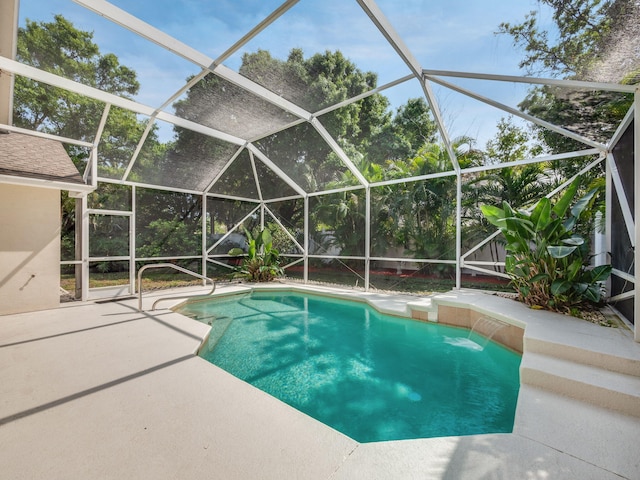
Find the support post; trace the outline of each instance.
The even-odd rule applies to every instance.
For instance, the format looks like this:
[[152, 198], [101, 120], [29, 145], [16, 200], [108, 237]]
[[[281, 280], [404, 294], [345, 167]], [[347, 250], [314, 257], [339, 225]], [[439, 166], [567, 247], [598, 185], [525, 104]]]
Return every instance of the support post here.
[[75, 238], [75, 245], [74, 260], [82, 262], [74, 264], [75, 291], [74, 298], [77, 300], [82, 299], [83, 295], [83, 277], [84, 273], [83, 250], [83, 244], [84, 238], [83, 231], [84, 227], [83, 216], [84, 209], [83, 204], [83, 199], [87, 197], [85, 196], [75, 199], [75, 230], [74, 234]]
[[371, 247], [371, 189], [368, 184], [365, 190], [365, 197], [366, 201], [365, 208], [365, 256], [365, 283], [364, 285], [365, 291], [369, 291], [370, 281], [370, 269]]
[[[640, 319], [640, 250], [638, 246], [640, 239], [640, 220], [638, 216], [640, 212], [640, 195], [636, 194], [634, 200], [635, 235], [634, 266], [634, 290], [635, 294], [634, 301], [634, 337], [636, 342], [640, 342], [640, 329], [637, 324]], [[637, 192], [640, 187], [640, 166], [638, 163], [640, 160], [640, 87], [636, 86], [634, 97], [634, 104], [635, 108], [634, 115], [634, 191]]]
[[129, 263], [129, 285], [130, 283], [129, 292], [131, 294], [136, 294], [136, 186], [132, 184], [130, 193], [131, 197], [131, 215], [129, 218], [129, 254], [130, 258]]
[[462, 251], [461, 241], [462, 215], [462, 176], [458, 168], [456, 175], [456, 290], [461, 288]]
[[[611, 169], [608, 163], [605, 163], [605, 252], [612, 252], [612, 215], [613, 183]], [[606, 287], [607, 295], [610, 297], [612, 293], [612, 281], [611, 277], [613, 274], [607, 279]], [[611, 257], [605, 259], [611, 264]]]
[[[208, 233], [207, 226], [208, 222], [207, 199], [207, 194], [203, 192], [202, 196], [201, 211], [202, 209], [201, 220], [202, 221], [201, 250], [202, 257], [201, 264], [201, 273], [203, 277], [207, 277], [207, 243]], [[203, 279], [203, 287], [206, 283], [206, 280]]]
[[306, 285], [308, 282], [309, 258], [309, 198], [309, 196], [305, 194], [304, 201], [304, 251], [303, 253], [304, 257], [303, 280]]
[[82, 220], [81, 223], [81, 258], [82, 262], [81, 266], [82, 270], [81, 279], [81, 300], [86, 302], [89, 298], [89, 224], [88, 199], [86, 195], [81, 198], [81, 207], [80, 212]]

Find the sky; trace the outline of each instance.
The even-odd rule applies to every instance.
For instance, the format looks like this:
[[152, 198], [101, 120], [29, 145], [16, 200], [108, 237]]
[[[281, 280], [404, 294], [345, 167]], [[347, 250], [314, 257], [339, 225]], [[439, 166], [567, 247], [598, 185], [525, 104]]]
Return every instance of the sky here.
[[[549, 19], [536, 0], [378, 0], [378, 6], [423, 68], [514, 75], [523, 75], [518, 65], [523, 53], [514, 48], [510, 38], [495, 34], [501, 22], [520, 23], [531, 10], [538, 11], [543, 23]], [[411, 73], [408, 68], [387, 43], [355, 0], [301, 0], [283, 15], [226, 61], [225, 66], [238, 70], [242, 53], [262, 49], [269, 50], [274, 57], [284, 59], [292, 48], [302, 48], [306, 56], [327, 50], [339, 50], [362, 70], [377, 72], [379, 86]], [[61, 13], [78, 28], [92, 32], [101, 53], [116, 53], [121, 63], [134, 69], [142, 86], [135, 100], [157, 108], [184, 84], [187, 77], [200, 71], [199, 67], [68, 0], [20, 0], [19, 25], [24, 26], [26, 18], [37, 21], [51, 21], [55, 13]], [[281, 5], [280, 0], [113, 0], [112, 4], [141, 19], [187, 45], [215, 59]], [[434, 91], [451, 137], [467, 135], [477, 138], [480, 147], [495, 133], [495, 123], [507, 114], [435, 85]], [[486, 96], [496, 96], [498, 101], [514, 106], [525, 96], [527, 86], [508, 83], [450, 80]], [[411, 98], [424, 95], [416, 79], [384, 92], [395, 109]]]

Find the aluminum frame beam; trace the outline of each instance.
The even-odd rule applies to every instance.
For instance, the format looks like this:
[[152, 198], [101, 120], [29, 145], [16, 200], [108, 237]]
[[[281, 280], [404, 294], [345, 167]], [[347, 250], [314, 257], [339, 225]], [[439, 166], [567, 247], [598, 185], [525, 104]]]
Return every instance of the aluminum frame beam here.
[[609, 171], [610, 171], [612, 183], [615, 188], [615, 193], [622, 213], [626, 228], [626, 233], [628, 234], [631, 245], [634, 249], [636, 245], [634, 217], [627, 199], [618, 168], [612, 153], [607, 154], [607, 166]]
[[[72, 0], [76, 3], [144, 38], [202, 68], [219, 75], [223, 78], [285, 110], [299, 117], [309, 119], [311, 114], [276, 94], [221, 64], [212, 58], [206, 55], [104, 0]], [[279, 17], [297, 2], [290, 1], [284, 4], [273, 14], [260, 24], [262, 29]], [[246, 41], [258, 34], [261, 29], [246, 35]], [[234, 51], [227, 50], [224, 55], [230, 56]], [[237, 48], [242, 45], [239, 40]]]
[[132, 100], [109, 93], [56, 75], [0, 56], [0, 70], [5, 70], [75, 93], [140, 114], [151, 117], [155, 113], [158, 118], [172, 124], [237, 145], [244, 145], [246, 140], [225, 133], [179, 117], [165, 112], [157, 113], [155, 109], [151, 107]]
[[499, 109], [518, 117], [543, 127], [554, 132], [577, 141], [584, 144], [601, 150], [606, 152], [606, 146], [598, 142], [594, 141], [575, 133], [523, 112], [517, 109], [501, 103], [446, 81], [436, 76], [426, 75], [426, 78], [445, 87], [481, 102]]
[[342, 149], [317, 118], [310, 119], [312, 125], [332, 150], [341, 160], [356, 178], [362, 186], [367, 186], [370, 184], [363, 175], [357, 168]]
[[605, 90], [629, 93], [635, 92], [634, 86], [605, 82], [593, 82], [572, 80], [517, 76], [466, 72], [440, 70], [424, 69], [423, 74], [429, 76], [441, 76], [482, 80], [488, 80], [514, 83], [520, 83], [546, 85], [574, 88], [593, 90]]
[[374, 1], [370, 0], [357, 0], [357, 2], [388, 42], [409, 68], [415, 77], [419, 79], [422, 77], [422, 68], [417, 60], [380, 9]]
[[446, 129], [436, 100], [430, 85], [425, 81], [422, 68], [420, 64], [386, 17], [373, 0], [357, 0], [361, 7], [388, 42], [402, 59], [416, 78], [420, 80], [425, 96], [434, 116], [444, 143], [449, 153], [454, 170], [458, 171], [459, 165], [449, 137], [447, 129]]
[[247, 147], [251, 152], [267, 166], [277, 175], [289, 186], [296, 191], [299, 195], [304, 196], [306, 195], [306, 192], [294, 181], [279, 167], [272, 161], [253, 144], [248, 144]]
[[90, 142], [82, 141], [52, 134], [47, 133], [38, 131], [31, 130], [0, 123], [0, 129], [12, 132], [58, 141], [62, 143], [66, 143], [83, 147], [90, 148], [94, 147], [94, 143]]
[[226, 163], [220, 171], [212, 180], [206, 188], [205, 188], [203, 193], [208, 194], [213, 187], [220, 179], [242, 152], [246, 148], [246, 144], [237, 150], [232, 156]]

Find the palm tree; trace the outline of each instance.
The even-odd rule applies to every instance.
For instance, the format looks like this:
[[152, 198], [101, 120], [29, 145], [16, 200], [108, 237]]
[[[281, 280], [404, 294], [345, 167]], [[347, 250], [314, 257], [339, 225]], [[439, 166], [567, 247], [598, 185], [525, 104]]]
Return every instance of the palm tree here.
[[[398, 245], [402, 245], [414, 258], [439, 259], [454, 259], [455, 253], [456, 176], [448, 176], [397, 184], [388, 190], [384, 203], [389, 206], [390, 214], [395, 220], [395, 239]], [[442, 144], [430, 143], [423, 146], [415, 157], [404, 161], [396, 161], [389, 165], [388, 176], [392, 178], [405, 178], [432, 174], [452, 170], [453, 166], [447, 149]], [[459, 137], [453, 141], [453, 150], [459, 163], [463, 166], [469, 165], [477, 154], [469, 137]], [[436, 266], [435, 270], [443, 270]]]
[[[527, 208], [539, 200], [549, 187], [548, 165], [537, 163], [510, 167], [498, 168], [471, 176], [463, 185], [463, 215], [464, 225], [463, 236], [465, 244], [475, 245], [495, 231], [480, 212], [480, 205], [501, 205], [505, 201], [516, 208]], [[519, 127], [512, 124], [510, 119], [503, 119], [499, 122], [496, 137], [488, 142], [484, 158], [480, 164], [496, 164], [532, 158], [541, 153], [541, 148], [531, 142], [531, 135]], [[498, 260], [497, 243], [490, 244], [492, 260]]]

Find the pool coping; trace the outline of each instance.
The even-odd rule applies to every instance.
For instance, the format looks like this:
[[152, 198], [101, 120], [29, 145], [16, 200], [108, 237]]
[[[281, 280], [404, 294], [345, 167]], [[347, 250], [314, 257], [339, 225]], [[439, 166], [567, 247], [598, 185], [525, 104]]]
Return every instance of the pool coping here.
[[[0, 317], [1, 364], [0, 449], [6, 457], [4, 472], [13, 478], [200, 478], [214, 470], [223, 478], [308, 478], [317, 479], [398, 478], [639, 478], [640, 468], [637, 458], [639, 419], [615, 409], [578, 400], [530, 383], [521, 387], [513, 433], [425, 439], [360, 444], [229, 375], [194, 355], [209, 331], [208, 327], [165, 309], [154, 312], [136, 312], [134, 299], [110, 303], [70, 304], [56, 310]], [[585, 350], [605, 363], [616, 357], [626, 359], [633, 374], [640, 355], [640, 347], [622, 332], [545, 312], [530, 311], [516, 302], [472, 290], [433, 295], [428, 300], [405, 297], [426, 309], [434, 305], [466, 305], [526, 323], [524, 360], [530, 355], [540, 366], [544, 345], [566, 350], [580, 359]], [[367, 294], [367, 299], [385, 304], [388, 310], [400, 312], [399, 301], [383, 294]], [[317, 292], [325, 287], [294, 285], [290, 288]], [[168, 292], [154, 292], [144, 299], [150, 301]], [[360, 297], [362, 292], [345, 292]], [[104, 380], [98, 386], [96, 376]]]

